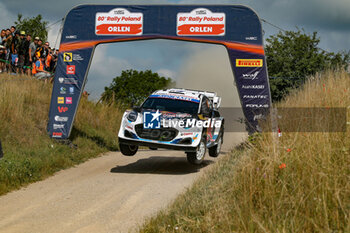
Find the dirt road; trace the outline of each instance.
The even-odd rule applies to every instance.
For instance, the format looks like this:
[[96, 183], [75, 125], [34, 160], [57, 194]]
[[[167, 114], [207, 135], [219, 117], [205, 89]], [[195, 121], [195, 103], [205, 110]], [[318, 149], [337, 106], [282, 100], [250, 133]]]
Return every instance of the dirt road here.
[[[132, 157], [123, 156], [117, 152], [112, 152], [70, 169], [59, 172], [55, 175], [43, 181], [32, 184], [27, 187], [0, 197], [0, 232], [19, 232], [23, 233], [28, 232], [80, 232], [84, 233], [91, 232], [127, 232], [134, 229], [143, 222], [144, 218], [150, 216], [170, 203], [180, 193], [190, 186], [199, 175], [205, 172], [210, 165], [214, 163], [216, 159], [211, 158], [207, 155], [203, 165], [199, 167], [188, 164], [183, 152], [162, 150], [156, 151], [144, 150]], [[224, 152], [241, 141], [245, 134], [238, 133], [225, 136]]]

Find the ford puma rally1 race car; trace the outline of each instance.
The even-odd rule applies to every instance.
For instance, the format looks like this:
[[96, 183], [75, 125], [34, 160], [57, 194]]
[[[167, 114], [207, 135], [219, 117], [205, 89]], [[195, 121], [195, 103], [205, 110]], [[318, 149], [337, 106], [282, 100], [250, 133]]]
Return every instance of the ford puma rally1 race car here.
[[221, 100], [214, 92], [210, 92], [182, 89], [168, 89], [155, 91], [146, 99], [140, 107], [135, 107], [131, 110], [127, 110], [123, 116], [118, 136], [120, 149], [123, 155], [130, 156], [134, 155], [137, 151], [139, 146], [144, 146], [153, 149], [162, 148], [185, 151], [189, 162], [193, 164], [200, 164], [203, 160], [208, 147], [210, 157], [218, 157], [223, 142], [224, 128], [224, 119], [220, 115], [218, 111]]

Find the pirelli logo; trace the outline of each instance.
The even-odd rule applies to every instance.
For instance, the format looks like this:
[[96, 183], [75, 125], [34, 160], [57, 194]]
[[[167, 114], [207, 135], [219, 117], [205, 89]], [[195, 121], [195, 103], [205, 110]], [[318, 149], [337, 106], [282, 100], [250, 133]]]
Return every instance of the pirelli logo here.
[[263, 65], [263, 60], [261, 59], [236, 59], [236, 67], [262, 67]]

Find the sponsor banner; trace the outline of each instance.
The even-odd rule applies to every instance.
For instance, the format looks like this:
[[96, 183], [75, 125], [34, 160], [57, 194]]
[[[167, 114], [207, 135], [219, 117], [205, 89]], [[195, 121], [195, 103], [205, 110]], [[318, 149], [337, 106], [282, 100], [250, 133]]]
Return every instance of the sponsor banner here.
[[188, 13], [177, 13], [177, 35], [184, 36], [225, 36], [225, 17], [226, 19], [225, 13], [214, 13], [207, 9], [203, 8], [198, 8]]
[[96, 26], [95, 31], [96, 35], [142, 35], [143, 31], [143, 13], [134, 13], [122, 8], [116, 8], [108, 12], [100, 12], [96, 14]]
[[64, 104], [64, 97], [58, 97], [57, 99], [57, 103], [60, 104]]
[[269, 104], [260, 104], [248, 103], [250, 104], [245, 104], [245, 107], [250, 108], [269, 108]]
[[200, 101], [199, 99], [188, 96], [176, 95], [171, 95], [163, 94], [165, 95], [159, 94], [161, 95], [152, 95], [149, 97], [154, 98], [163, 98], [179, 100], [189, 101], [199, 103]]
[[53, 129], [63, 129], [64, 127], [64, 125], [62, 124], [53, 124]]
[[58, 79], [59, 83], [64, 84], [69, 84], [78, 85], [78, 81], [77, 80], [73, 78], [69, 78], [59, 77]]
[[68, 111], [68, 107], [58, 107], [58, 111], [61, 113], [63, 113], [67, 111]]
[[66, 97], [66, 104], [72, 104], [72, 97]]
[[243, 99], [267, 99], [268, 97], [268, 95], [243, 95]]
[[236, 67], [262, 67], [263, 65], [263, 59], [236, 59]]
[[53, 132], [52, 134], [52, 138], [62, 138], [63, 134], [62, 132]]
[[66, 70], [66, 74], [76, 75], [75, 74], [75, 65], [67, 65]]
[[73, 60], [73, 54], [69, 52], [65, 52], [63, 55], [63, 58], [64, 62], [72, 62]]
[[248, 80], [253, 80], [258, 79], [258, 74], [259, 76], [260, 71], [255, 71], [257, 72], [244, 74], [242, 75], [243, 79]]
[[63, 117], [56, 115], [54, 118], [56, 122], [67, 122], [68, 121], [68, 117]]
[[265, 85], [242, 85], [242, 89], [265, 89]]

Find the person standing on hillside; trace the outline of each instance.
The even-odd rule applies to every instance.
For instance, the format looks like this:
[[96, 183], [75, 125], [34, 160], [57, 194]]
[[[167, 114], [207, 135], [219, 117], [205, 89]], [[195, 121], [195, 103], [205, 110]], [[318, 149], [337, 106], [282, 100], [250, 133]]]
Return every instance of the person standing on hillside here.
[[[30, 66], [32, 65], [35, 53], [39, 39], [39, 37], [35, 37], [33, 42], [30, 43], [29, 50], [28, 49], [29, 62]], [[32, 74], [31, 73], [31, 71], [29, 68], [28, 70], [28, 75]], [[28, 35], [27, 38], [28, 40]]]
[[[22, 74], [24, 74], [24, 67], [25, 59], [25, 55], [27, 52], [27, 51], [26, 47], [29, 47], [29, 44], [25, 38], [25, 33], [26, 32], [22, 31], [20, 33], [20, 42], [18, 46], [18, 52], [19, 60], [18, 64], [19, 68], [19, 72]], [[28, 43], [28, 46], [27, 45]]]
[[6, 50], [6, 60], [5, 58], [7, 65], [7, 71], [10, 72], [11, 70], [11, 65], [10, 60], [11, 62], [11, 55], [10, 57], [11, 52], [12, 38], [13, 40], [12, 34], [9, 28], [8, 30], [7, 28], [6, 33], [6, 38], [4, 39], [5, 43], [4, 46], [5, 44]]
[[6, 31], [3, 29], [2, 28], [0, 35], [0, 73], [2, 73], [5, 69], [6, 52], [6, 50], [5, 45], [4, 47], [5, 41], [4, 41], [6, 38]]

